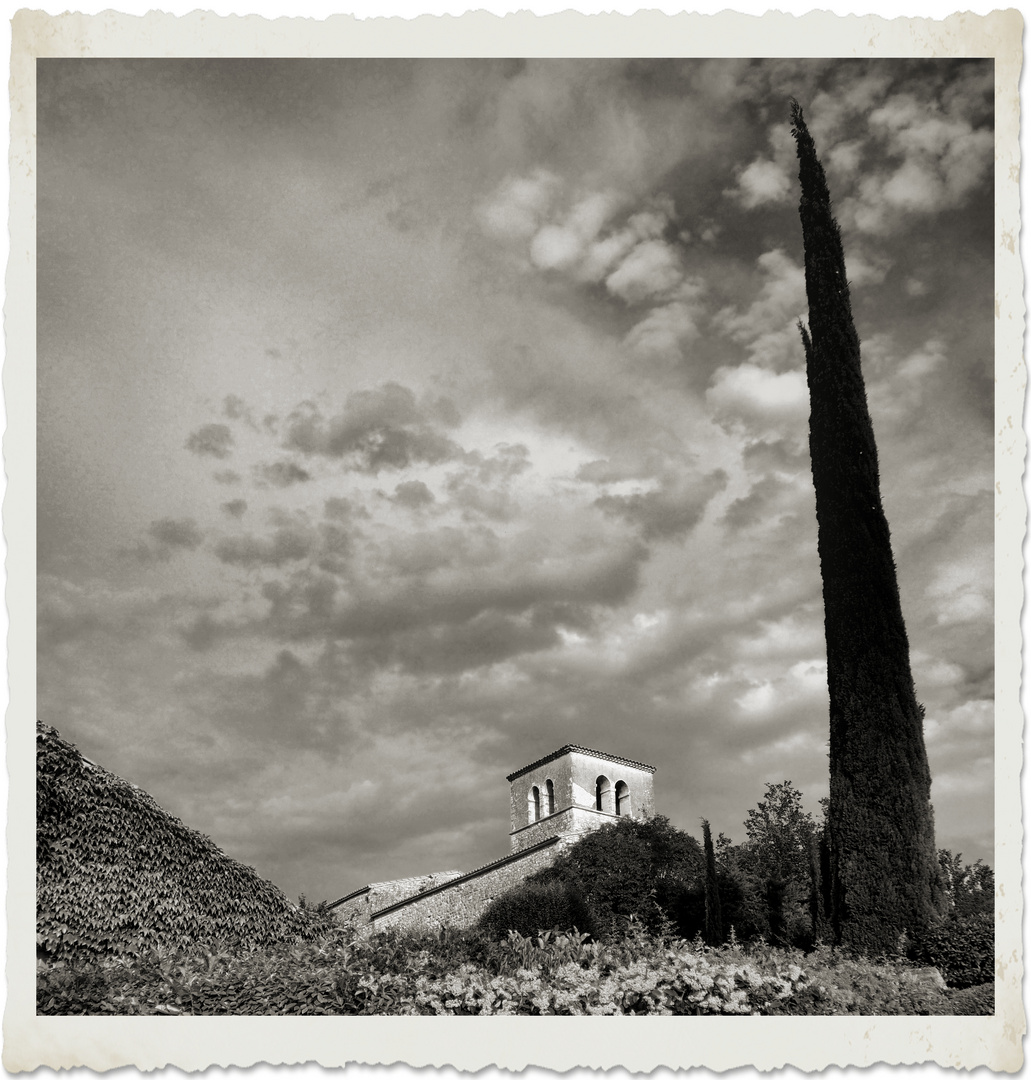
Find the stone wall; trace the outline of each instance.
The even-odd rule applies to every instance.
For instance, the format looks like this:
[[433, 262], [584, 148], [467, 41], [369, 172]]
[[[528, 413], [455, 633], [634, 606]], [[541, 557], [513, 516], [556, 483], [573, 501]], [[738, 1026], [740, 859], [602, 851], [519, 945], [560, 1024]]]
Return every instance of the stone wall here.
[[534, 873], [552, 864], [559, 853], [576, 840], [577, 836], [561, 836], [547, 839], [535, 846], [482, 867], [445, 884], [390, 907], [371, 912], [371, 929], [376, 931], [394, 928], [401, 930], [435, 930], [446, 926], [457, 929], [470, 927], [475, 923], [490, 902]]
[[352, 920], [357, 927], [368, 926], [373, 913], [408, 897], [420, 894], [447, 882], [463, 876], [463, 871], [449, 870], [385, 882], [374, 883], [346, 897], [331, 908], [335, 917], [341, 921]]

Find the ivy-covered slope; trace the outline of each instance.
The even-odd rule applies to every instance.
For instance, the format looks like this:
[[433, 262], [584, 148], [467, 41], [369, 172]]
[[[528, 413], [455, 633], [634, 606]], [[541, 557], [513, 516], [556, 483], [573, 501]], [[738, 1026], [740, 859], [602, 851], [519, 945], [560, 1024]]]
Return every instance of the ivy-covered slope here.
[[231, 859], [209, 839], [168, 814], [144, 791], [85, 760], [77, 749], [47, 725], [37, 724], [37, 944], [52, 957], [140, 952], [157, 945], [174, 948], [200, 943], [221, 944], [239, 947], [261, 946], [310, 933], [311, 918], [251, 868]]

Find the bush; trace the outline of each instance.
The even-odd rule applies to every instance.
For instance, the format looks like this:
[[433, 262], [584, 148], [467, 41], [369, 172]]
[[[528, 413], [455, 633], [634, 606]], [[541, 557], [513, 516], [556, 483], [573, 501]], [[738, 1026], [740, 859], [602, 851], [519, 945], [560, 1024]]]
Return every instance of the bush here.
[[813, 951], [802, 961], [808, 978], [798, 993], [772, 1003], [768, 1013], [780, 1015], [937, 1015], [950, 1012], [946, 995], [925, 982], [911, 978], [912, 969], [906, 963], [885, 961], [874, 963], [863, 957], [853, 957], [845, 950], [822, 946]]
[[632, 916], [654, 931], [675, 917], [673, 909], [684, 889], [703, 882], [705, 870], [703, 850], [697, 840], [671, 825], [667, 818], [657, 816], [644, 820], [626, 818], [589, 832], [556, 859], [555, 863], [528, 879], [538, 883], [563, 882], [571, 884], [582, 894], [594, 916], [598, 933], [617, 933]]
[[525, 937], [531, 937], [543, 930], [575, 930], [592, 935], [595, 929], [595, 919], [581, 892], [574, 883], [567, 881], [535, 882], [527, 881], [511, 889], [494, 901], [482, 915], [478, 925], [490, 938], [499, 939], [514, 931]]
[[951, 1014], [960, 1016], [973, 1015], [994, 1015], [995, 1009], [994, 983], [986, 984], [950, 992], [948, 996]]
[[995, 929], [994, 916], [982, 912], [969, 915], [954, 913], [929, 930], [911, 947], [909, 954], [914, 960], [937, 967], [951, 989], [962, 989], [993, 982], [995, 967]]

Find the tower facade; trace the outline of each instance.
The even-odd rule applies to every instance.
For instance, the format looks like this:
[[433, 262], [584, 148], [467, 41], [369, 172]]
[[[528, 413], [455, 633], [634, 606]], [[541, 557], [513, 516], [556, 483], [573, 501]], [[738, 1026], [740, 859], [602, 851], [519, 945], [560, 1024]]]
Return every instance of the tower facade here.
[[653, 775], [656, 767], [574, 744], [569, 744], [509, 775], [511, 803], [511, 851], [517, 852], [555, 835], [583, 832], [623, 817], [644, 818], [654, 815]]

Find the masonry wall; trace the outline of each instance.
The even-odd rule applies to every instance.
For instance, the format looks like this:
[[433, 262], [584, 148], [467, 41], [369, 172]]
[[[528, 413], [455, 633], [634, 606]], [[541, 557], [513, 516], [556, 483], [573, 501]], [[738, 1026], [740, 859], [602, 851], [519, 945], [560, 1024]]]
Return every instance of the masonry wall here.
[[[604, 821], [598, 821], [596, 807], [596, 781], [602, 774], [610, 780], [606, 807], [599, 814], [604, 819], [615, 819], [615, 787], [622, 780], [630, 791], [630, 817], [640, 820], [654, 815], [653, 779], [651, 770], [608, 759], [573, 751], [514, 778], [510, 787], [511, 826], [510, 843], [513, 851], [521, 850], [559, 832], [596, 827]], [[534, 823], [530, 815], [530, 792], [535, 785], [542, 792], [542, 817]], [[544, 795], [549, 778], [554, 784], [556, 814], [546, 814]]]
[[568, 838], [563, 837], [545, 847], [529, 851], [517, 858], [507, 860], [497, 867], [476, 871], [430, 895], [416, 899], [372, 920], [371, 929], [377, 931], [393, 928], [401, 930], [434, 930], [444, 927], [460, 929], [472, 926], [493, 900], [534, 873], [552, 864], [560, 852], [576, 840], [575, 836]]
[[584, 832], [619, 820], [616, 815], [601, 812], [582, 806], [573, 806], [514, 832], [510, 838], [512, 850], [517, 852], [534, 845], [551, 836], [557, 835], [576, 834], [571, 838], [574, 842]]
[[370, 922], [372, 913], [407, 897], [415, 895], [464, 875], [460, 870], [450, 870], [372, 884], [358, 894], [333, 909], [334, 916], [341, 921], [352, 920], [357, 927], [367, 926]]

